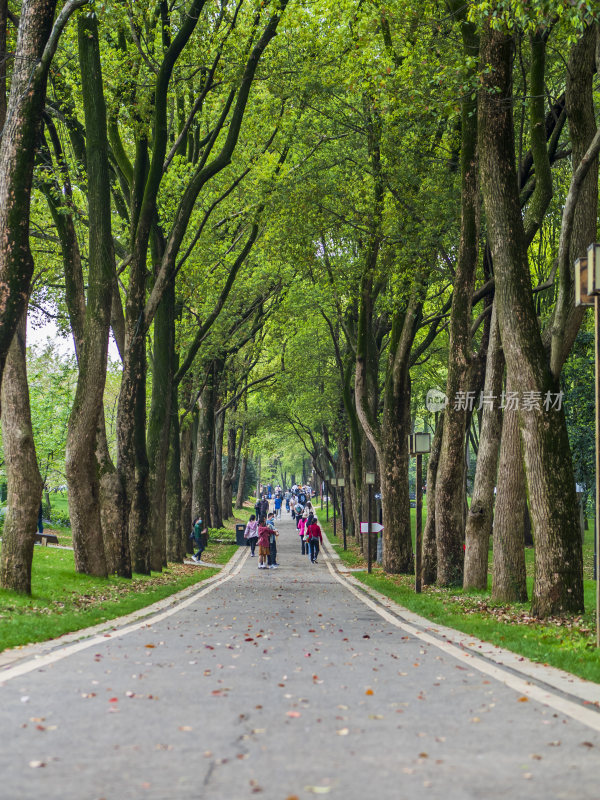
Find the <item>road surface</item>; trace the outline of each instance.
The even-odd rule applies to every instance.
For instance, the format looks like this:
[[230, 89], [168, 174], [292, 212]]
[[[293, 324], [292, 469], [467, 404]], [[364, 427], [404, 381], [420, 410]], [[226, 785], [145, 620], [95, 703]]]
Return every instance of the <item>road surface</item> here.
[[316, 794], [347, 800], [445, 800], [456, 798], [556, 798], [597, 799], [600, 795], [600, 712], [558, 692], [552, 694], [514, 673], [464, 655], [441, 640], [414, 634], [410, 625], [399, 625], [371, 599], [368, 606], [322, 556], [314, 566], [300, 553], [299, 539], [290, 520], [284, 516], [279, 543], [280, 569], [263, 571], [244, 548], [231, 567], [182, 603], [152, 618], [51, 652], [45, 659], [20, 661], [0, 673], [1, 797], [7, 800], [104, 800], [194, 798], [308, 800]]

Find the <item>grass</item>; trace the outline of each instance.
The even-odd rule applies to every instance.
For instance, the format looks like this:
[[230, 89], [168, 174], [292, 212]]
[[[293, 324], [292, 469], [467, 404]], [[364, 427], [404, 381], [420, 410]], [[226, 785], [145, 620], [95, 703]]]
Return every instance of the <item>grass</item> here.
[[[33, 593], [31, 597], [0, 589], [0, 650], [33, 642], [44, 641], [128, 614], [150, 605], [187, 587], [205, 580], [218, 572], [218, 568], [204, 568], [183, 564], [171, 564], [160, 573], [153, 573], [149, 576], [135, 575], [132, 580], [113, 577], [102, 579], [75, 573], [73, 551], [55, 548], [35, 546], [32, 570]], [[202, 557], [209, 563], [226, 564], [237, 550], [236, 544], [226, 544], [210, 541]]]
[[[323, 525], [335, 550], [349, 568], [364, 568], [365, 572], [354, 574], [357, 579], [406, 608], [438, 624], [448, 626], [526, 657], [534, 661], [554, 666], [594, 682], [600, 682], [600, 655], [595, 646], [595, 583], [592, 579], [593, 557], [592, 531], [587, 533], [584, 548], [584, 576], [585, 606], [587, 610], [584, 614], [539, 621], [529, 615], [529, 604], [494, 604], [491, 599], [491, 574], [487, 592], [466, 592], [460, 589], [441, 589], [434, 586], [426, 587], [420, 595], [414, 593], [414, 576], [386, 575], [376, 563], [370, 576], [366, 571], [366, 562], [353, 537], [348, 537], [348, 549], [344, 552], [340, 536], [333, 538], [331, 522]], [[528, 591], [531, 597], [533, 581], [533, 549], [527, 548], [526, 553]]]

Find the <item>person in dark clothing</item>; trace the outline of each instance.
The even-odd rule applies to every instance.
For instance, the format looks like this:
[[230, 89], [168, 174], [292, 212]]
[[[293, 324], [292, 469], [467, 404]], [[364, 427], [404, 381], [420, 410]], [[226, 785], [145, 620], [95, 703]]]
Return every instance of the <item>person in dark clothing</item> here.
[[264, 494], [261, 501], [261, 509], [258, 518], [263, 517], [266, 519], [269, 512], [269, 502]]
[[194, 523], [193, 530], [193, 537], [197, 547], [198, 547], [198, 552], [192, 556], [192, 560], [196, 562], [200, 562], [202, 553], [205, 548], [205, 537], [208, 532], [208, 528], [202, 528], [202, 520], [199, 516]]

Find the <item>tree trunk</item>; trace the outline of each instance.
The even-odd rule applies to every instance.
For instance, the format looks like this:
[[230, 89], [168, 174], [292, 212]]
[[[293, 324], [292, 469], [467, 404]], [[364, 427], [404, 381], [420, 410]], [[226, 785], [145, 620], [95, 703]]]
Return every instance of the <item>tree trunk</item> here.
[[221, 511], [223, 519], [227, 519], [231, 518], [233, 509], [232, 503], [233, 491], [233, 483], [236, 471], [237, 425], [231, 421], [228, 428], [227, 445], [227, 467], [223, 476], [221, 495], [222, 500]]
[[1, 391], [2, 415], [2, 434], [7, 484], [7, 510], [2, 537], [2, 546], [0, 566], [0, 584], [3, 588], [31, 595], [31, 573], [35, 536], [43, 486], [37, 463], [32, 430], [26, 367], [26, 312], [24, 312], [7, 355]]
[[[56, 0], [23, 0], [20, 10], [19, 23], [5, 123], [1, 131], [0, 150], [0, 230], [2, 234], [2, 245], [0, 249], [0, 382], [6, 357], [22, 315], [26, 311], [34, 265], [29, 243], [30, 202], [34, 163], [39, 139], [41, 119], [45, 104], [47, 77], [51, 56], [46, 49], [55, 13]], [[7, 66], [3, 64], [0, 69], [4, 74]]]
[[489, 402], [484, 403], [472, 500], [467, 516], [465, 540], [465, 568], [463, 589], [487, 589], [489, 545], [494, 513], [494, 489], [496, 485], [502, 418], [499, 399], [501, 394], [504, 365], [495, 306], [492, 311], [490, 340], [488, 346], [484, 392], [484, 396]]
[[[439, 586], [458, 586], [463, 584], [464, 553], [463, 549], [466, 472], [465, 455], [465, 439], [468, 408], [466, 403], [459, 400], [470, 389], [471, 341], [471, 310], [478, 251], [479, 211], [479, 196], [477, 176], [477, 102], [464, 92], [462, 101], [461, 182], [461, 222], [460, 243], [453, 285], [453, 293], [450, 323], [449, 360], [446, 394], [448, 398], [436, 484], [435, 499], [436, 504], [437, 580]], [[476, 59], [479, 42], [474, 25], [461, 19], [464, 56]], [[464, 14], [462, 2], [460, 14]]]
[[102, 528], [96, 445], [96, 435], [103, 406], [114, 267], [112, 240], [108, 147], [97, 17], [92, 14], [78, 17], [78, 41], [82, 91], [86, 128], [86, 164], [88, 180], [89, 239], [88, 293], [79, 363], [78, 383], [69, 421], [66, 449], [65, 471], [68, 485], [68, 499], [76, 569], [88, 575], [107, 576], [107, 567]]
[[121, 577], [132, 578], [131, 558], [127, 522], [125, 489], [110, 456], [106, 436], [104, 412], [101, 409], [97, 434], [97, 449], [96, 454], [100, 494], [100, 504], [101, 522], [108, 575], [116, 574]]
[[177, 386], [173, 383], [171, 387], [171, 420], [169, 428], [170, 437], [166, 476], [166, 545], [168, 562], [180, 562], [185, 558], [187, 544], [186, 539], [190, 530], [182, 526], [181, 458], [178, 410]]
[[481, 60], [492, 68], [482, 76], [479, 124], [480, 167], [489, 238], [495, 271], [497, 310], [509, 381], [521, 399], [527, 395], [540, 400], [539, 405], [519, 411], [535, 545], [536, 568], [531, 613], [540, 616], [583, 611], [583, 568], [580, 530], [571, 455], [564, 414], [556, 401], [545, 408], [544, 403], [559, 391], [557, 379], [550, 371], [539, 328], [533, 297], [515, 167], [514, 134], [512, 111], [512, 83], [511, 38], [485, 25]]
[[[364, 479], [365, 472], [377, 472], [377, 460], [375, 450], [366, 435], [361, 436], [361, 462], [363, 470], [361, 475], [359, 495], [359, 500], [363, 518], [363, 521], [367, 521], [369, 489]], [[361, 543], [363, 555], [367, 557], [368, 539], [366, 534], [361, 534]]]
[[[574, 263], [577, 258], [587, 255], [587, 246], [597, 240], [598, 188], [598, 157], [592, 160], [581, 186], [573, 217], [568, 259], [568, 270], [559, 265], [560, 281], [554, 316], [550, 329], [552, 340], [551, 369], [556, 379], [571, 350], [585, 313], [585, 307], [576, 307], [574, 303]], [[597, 130], [594, 106], [594, 81], [596, 70], [595, 60], [597, 25], [589, 25], [580, 38], [572, 47], [566, 71], [566, 83], [565, 102], [569, 127], [569, 140], [572, 151], [571, 163], [573, 175], [580, 166]], [[560, 233], [562, 237], [565, 220], [564, 215]]]
[[193, 493], [193, 517], [200, 516], [205, 526], [214, 527], [210, 513], [211, 465], [213, 458], [214, 426], [214, 404], [213, 375], [211, 374], [199, 400], [199, 407], [198, 426], [194, 466]]
[[242, 509], [245, 498], [245, 491], [244, 489], [246, 478], [248, 460], [248, 456], [246, 438], [246, 425], [244, 424], [241, 431], [238, 447], [238, 452], [240, 455], [240, 464], [235, 509]]
[[219, 414], [215, 416], [215, 427], [213, 457], [211, 464], [211, 519], [213, 527], [218, 528], [223, 527], [222, 508], [222, 484], [223, 474], [222, 465], [223, 443], [225, 420], [225, 414]]
[[236, 498], [236, 503], [235, 508], [239, 509], [243, 508], [245, 497], [244, 487], [246, 478], [248, 460], [248, 456], [245, 452], [242, 456], [241, 461]]
[[7, 82], [6, 78], [7, 74], [7, 51], [6, 47], [7, 43], [8, 4], [8, 0], [0, 0], [0, 132], [3, 130], [6, 118], [7, 102]]
[[492, 596], [493, 600], [503, 602], [527, 602], [526, 569], [524, 550], [524, 524], [523, 507], [526, 502], [525, 479], [517, 410], [506, 409], [504, 413], [498, 475], [497, 494], [493, 531], [493, 573]]
[[173, 382], [173, 354], [175, 330], [175, 291], [174, 284], [171, 280], [158, 307], [154, 322], [154, 348], [151, 411], [148, 424], [147, 445], [149, 468], [149, 497], [150, 503], [149, 524], [151, 543], [151, 569], [160, 572], [167, 562], [166, 527], [166, 475], [170, 436], [172, 392], [170, 388]]
[[427, 475], [427, 515], [423, 538], [422, 577], [424, 585], [433, 585], [437, 579], [437, 551], [435, 514], [436, 480], [443, 432], [444, 412], [442, 412], [437, 423], [429, 456]]
[[349, 450], [349, 443], [348, 436], [346, 435], [341, 438], [338, 449], [343, 474], [345, 481], [344, 496], [347, 533], [351, 536], [356, 537], [356, 532], [361, 526], [357, 521], [355, 504], [356, 494], [353, 490], [354, 486], [354, 479]]
[[182, 533], [187, 547], [189, 547], [188, 536], [192, 528], [194, 510], [194, 470], [196, 446], [196, 436], [198, 425], [198, 415], [196, 411], [192, 418], [185, 421], [180, 430], [180, 464], [181, 486], [181, 523]]
[[403, 367], [404, 375], [396, 389], [393, 401], [386, 401], [384, 410], [383, 425], [382, 457], [380, 463], [380, 472], [383, 515], [383, 569], [389, 573], [408, 573], [413, 571], [414, 565], [410, 514], [408, 437], [411, 430], [410, 403], [411, 389], [407, 363]]

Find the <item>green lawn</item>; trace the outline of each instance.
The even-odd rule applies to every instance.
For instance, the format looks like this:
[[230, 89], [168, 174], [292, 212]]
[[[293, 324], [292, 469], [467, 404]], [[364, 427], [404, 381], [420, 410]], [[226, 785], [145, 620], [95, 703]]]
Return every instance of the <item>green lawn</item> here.
[[[219, 571], [215, 568], [200, 568], [194, 565], [172, 564], [160, 573], [154, 573], [150, 576], [134, 575], [132, 580], [113, 577], [105, 579], [94, 578], [76, 573], [72, 551], [49, 547], [35, 546], [32, 576], [33, 595], [28, 597], [0, 589], [0, 649], [49, 639], [131, 613], [212, 576]], [[207, 562], [225, 564], [237, 550], [236, 545], [226, 545], [210, 542], [203, 556]]]
[[[530, 617], [528, 604], [495, 605], [491, 600], [491, 573], [487, 592], [465, 592], [460, 589], [440, 589], [434, 586], [425, 588], [419, 596], [414, 592], [414, 576], [387, 576], [378, 565], [374, 565], [371, 576], [366, 571], [366, 563], [353, 537], [348, 537], [348, 550], [344, 553], [340, 536], [333, 538], [331, 522], [323, 524], [330, 541], [344, 563], [351, 568], [365, 568], [364, 572], [355, 573], [357, 579], [410, 610], [436, 623], [448, 626], [510, 650], [535, 661], [552, 665], [595, 682], [600, 682], [600, 653], [595, 647], [595, 583], [592, 579], [593, 557], [593, 533], [587, 532], [584, 546], [585, 602], [586, 612], [580, 615], [541, 622]], [[527, 548], [526, 553], [529, 594], [533, 583], [533, 549]]]

